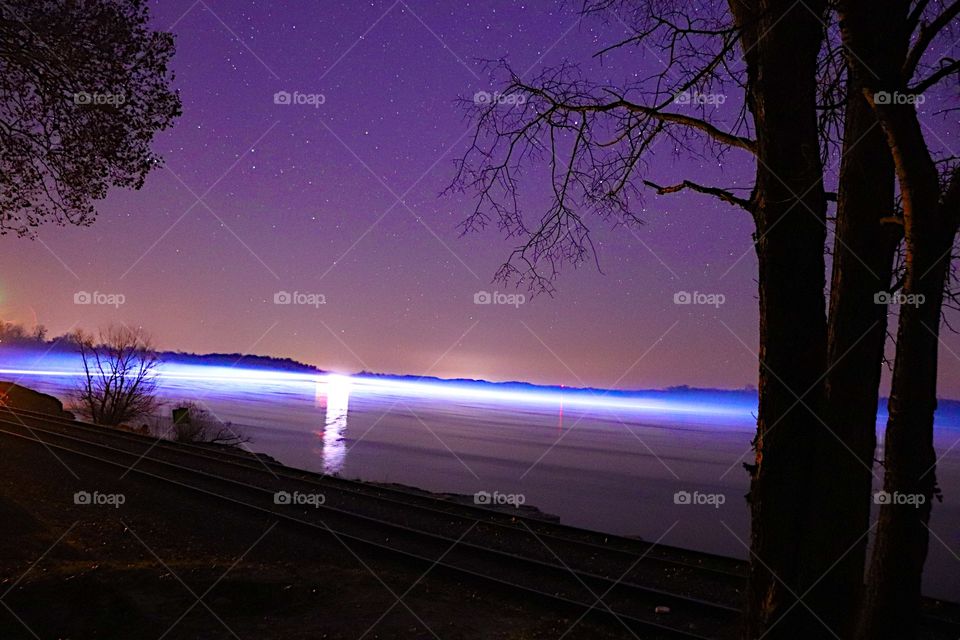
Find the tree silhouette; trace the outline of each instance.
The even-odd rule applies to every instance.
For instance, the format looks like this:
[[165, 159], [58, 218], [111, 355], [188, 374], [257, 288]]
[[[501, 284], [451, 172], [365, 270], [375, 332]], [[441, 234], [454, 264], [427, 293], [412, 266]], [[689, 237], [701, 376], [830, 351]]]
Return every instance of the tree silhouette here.
[[928, 144], [916, 107], [917, 97], [946, 79], [956, 81], [960, 66], [953, 58], [937, 56], [932, 46], [940, 36], [950, 33], [950, 24], [960, 16], [960, 3], [898, 2], [871, 3], [858, 0], [841, 0], [838, 4], [844, 42], [856, 86], [872, 108], [882, 128], [893, 159], [902, 200], [905, 262], [901, 293], [911, 302], [901, 306], [887, 428], [885, 437], [884, 490], [891, 499], [882, 503], [858, 638], [898, 638], [915, 636], [921, 598], [921, 579], [929, 541], [928, 525], [933, 500], [938, 494], [933, 433], [941, 313], [950, 270], [951, 252], [960, 222], [960, 162], [954, 157], [937, 159]]
[[[583, 13], [616, 12], [634, 34], [606, 49], [630, 47], [656, 51], [665, 68], [645, 78], [615, 86], [591, 82], [568, 62], [527, 81], [502, 62], [492, 64], [500, 95], [518, 96], [508, 108], [495, 101], [467, 105], [477, 126], [472, 143], [459, 162], [452, 188], [474, 194], [477, 205], [462, 224], [465, 232], [495, 224], [517, 243], [495, 278], [551, 292], [561, 265], [582, 263], [596, 256], [589, 236], [591, 219], [617, 225], [640, 225], [636, 203], [647, 189], [661, 196], [689, 190], [746, 210], [754, 221], [760, 306], [759, 413], [749, 499], [752, 514], [751, 565], [746, 637], [793, 638], [852, 635], [863, 584], [879, 386], [888, 308], [874, 303], [877, 293], [896, 289], [893, 263], [905, 224], [895, 188], [893, 151], [840, 35], [835, 7], [825, 2], [777, 0], [698, 3], [696, 8], [668, 0], [587, 0]], [[757, 178], [749, 193], [700, 182], [687, 175], [663, 185], [648, 178], [652, 148], [661, 141], [677, 153], [726, 161], [734, 153], [754, 163]], [[539, 163], [548, 166], [553, 196], [547, 208], [533, 216], [522, 210], [517, 192], [525, 170]], [[680, 101], [681, 96], [718, 94], [742, 97], [743, 110], [734, 117], [726, 117], [708, 101]], [[956, 63], [943, 60], [911, 88], [922, 93], [957, 71]], [[829, 314], [825, 303], [825, 244], [830, 221], [834, 235]], [[825, 190], [825, 164], [839, 155], [836, 194]], [[913, 10], [915, 28], [940, 4], [919, 1]], [[889, 40], [885, 56], [897, 58], [895, 40]], [[873, 10], [874, 21], [885, 25], [885, 12]], [[827, 216], [829, 202], [836, 202], [836, 216]], [[887, 33], [870, 35], [883, 44]]]
[[99, 331], [97, 337], [77, 331], [75, 341], [80, 356], [83, 374], [74, 393], [74, 397], [82, 413], [95, 423], [107, 425], [118, 425], [130, 420], [153, 413], [158, 406], [157, 393], [159, 361], [149, 336], [142, 329], [133, 329], [123, 325], [108, 327]]
[[141, 188], [147, 173], [161, 161], [149, 147], [155, 133], [170, 126], [180, 112], [180, 97], [168, 87], [173, 77], [166, 67], [175, 49], [172, 34], [150, 30], [145, 0], [91, 0], [77, 3], [63, 0], [11, 0], [0, 3], [0, 234], [13, 233], [24, 236], [43, 223], [87, 225], [95, 218], [94, 201], [105, 197], [110, 186]]

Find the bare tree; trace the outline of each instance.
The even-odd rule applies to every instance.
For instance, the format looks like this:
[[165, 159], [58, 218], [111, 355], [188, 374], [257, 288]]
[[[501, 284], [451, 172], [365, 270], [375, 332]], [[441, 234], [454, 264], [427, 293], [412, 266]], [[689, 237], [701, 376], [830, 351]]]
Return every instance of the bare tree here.
[[[906, 221], [906, 196], [898, 149], [889, 145], [891, 128], [870, 97], [876, 89], [859, 67], [869, 56], [852, 55], [846, 14], [827, 2], [741, 1], [700, 3], [696, 9], [668, 0], [587, 0], [582, 7], [586, 14], [615, 12], [635, 33], [601, 52], [630, 46], [657, 51], [665, 69], [619, 86], [591, 83], [569, 62], [527, 80], [503, 63], [495, 66], [501, 94], [523, 98], [470, 106], [477, 126], [470, 148], [459, 163], [452, 188], [475, 194], [477, 206], [464, 222], [464, 232], [495, 224], [518, 243], [495, 278], [550, 292], [562, 264], [578, 265], [596, 256], [588, 228], [592, 217], [616, 225], [640, 225], [636, 204], [647, 187], [659, 195], [691, 191], [746, 210], [754, 219], [760, 295], [760, 409], [749, 499], [752, 512], [751, 568], [746, 637], [851, 637], [863, 585], [880, 378], [887, 328], [887, 307], [875, 303], [876, 294], [908, 287], [912, 251], [899, 245], [912, 228]], [[915, 97], [956, 76], [960, 66], [949, 56], [929, 62], [922, 53], [958, 14], [957, 3], [918, 0], [904, 24], [862, 1], [859, 31], [879, 66], [910, 70], [893, 89]], [[756, 182], [748, 194], [682, 177], [664, 185], [649, 178], [652, 149], [661, 140], [678, 153], [724, 161], [729, 154], [744, 154], [755, 161]], [[548, 168], [554, 196], [542, 216], [522, 212], [518, 191], [524, 171], [539, 162]], [[694, 109], [678, 107], [678, 96], [718, 93], [741, 95], [745, 109], [735, 118], [725, 118], [707, 102]], [[825, 242], [829, 222], [834, 222], [829, 315], [824, 302]], [[944, 187], [940, 201], [941, 221], [954, 206], [953, 191]], [[920, 373], [936, 363], [928, 330]], [[913, 366], [897, 345], [901, 383]], [[938, 226], [939, 249], [952, 238], [950, 222]], [[825, 190], [826, 175], [838, 181], [835, 194]], [[912, 554], [927, 543], [915, 537], [909, 540]], [[929, 431], [920, 430], [927, 461]], [[939, 290], [934, 269], [926, 286]], [[884, 558], [894, 563], [898, 550], [889, 548]], [[906, 442], [897, 455], [915, 455]], [[826, 215], [830, 202], [837, 203], [834, 217]], [[894, 443], [888, 430], [888, 462]], [[921, 387], [936, 380], [924, 373]], [[948, 174], [952, 163], [939, 159]]]
[[82, 363], [83, 375], [74, 393], [74, 398], [83, 414], [95, 423], [107, 425], [119, 425], [135, 418], [153, 413], [157, 408], [157, 367], [159, 362], [149, 337], [144, 331], [121, 325], [102, 329], [96, 337], [78, 332], [76, 340]]
[[[751, 1], [705, 3], [694, 13], [686, 4], [662, 1], [587, 3], [587, 11], [619, 10], [634, 26], [635, 35], [618, 45], [657, 48], [667, 68], [635, 83], [622, 86], [597, 85], [581, 78], [572, 64], [549, 70], [528, 82], [502, 65], [507, 77], [500, 92], [524, 96], [519, 107], [506, 109], [495, 103], [476, 109], [477, 135], [458, 169], [455, 187], [477, 194], [477, 207], [464, 225], [467, 231], [494, 221], [519, 243], [496, 277], [549, 291], [562, 263], [579, 264], [594, 255], [587, 222], [591, 214], [618, 225], [639, 225], [633, 204], [647, 187], [662, 195], [691, 190], [745, 210], [754, 221], [759, 273], [760, 314], [759, 381], [760, 405], [750, 497], [753, 519], [748, 635], [774, 638], [823, 632], [815, 614], [795, 605], [804, 579], [805, 553], [820, 551], [802, 542], [818, 528], [844, 527], [846, 523], [826, 523], [815, 516], [810, 476], [817, 471], [814, 433], [826, 428], [824, 379], [827, 368], [824, 250], [827, 202], [821, 157], [821, 119], [818, 115], [820, 53], [824, 38], [825, 2]], [[680, 152], [696, 156], [705, 152], [721, 160], [738, 153], [756, 166], [756, 180], [749, 194], [684, 178], [660, 185], [647, 177], [651, 148], [661, 139]], [[523, 168], [539, 159], [549, 166], [554, 197], [545, 214], [530, 220], [522, 213], [516, 191]], [[734, 119], [725, 119], [709, 102], [692, 108], [680, 107], [677, 96], [737, 93], [745, 109]]]

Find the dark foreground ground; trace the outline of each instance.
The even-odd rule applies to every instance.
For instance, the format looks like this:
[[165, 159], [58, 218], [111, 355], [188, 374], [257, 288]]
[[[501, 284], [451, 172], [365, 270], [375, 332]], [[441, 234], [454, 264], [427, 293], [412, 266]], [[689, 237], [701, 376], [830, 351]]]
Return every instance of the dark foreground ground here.
[[[317, 537], [260, 515], [132, 474], [118, 480], [118, 472], [82, 458], [53, 453], [32, 442], [0, 436], [0, 639], [97, 638], [285, 638], [427, 638], [458, 639], [609, 638], [634, 637], [615, 623], [589, 618], [576, 622], [581, 613], [493, 592], [490, 588], [459, 582], [450, 577], [362, 550], [357, 552], [330, 536]], [[125, 494], [123, 506], [74, 504], [75, 491]]]

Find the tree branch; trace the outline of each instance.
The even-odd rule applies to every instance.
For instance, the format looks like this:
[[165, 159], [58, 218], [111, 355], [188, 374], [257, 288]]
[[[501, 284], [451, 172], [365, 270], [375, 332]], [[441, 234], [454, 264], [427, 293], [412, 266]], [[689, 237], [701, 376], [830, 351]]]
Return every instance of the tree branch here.
[[906, 83], [912, 78], [926, 50], [934, 39], [960, 12], [960, 0], [956, 0], [929, 23], [921, 23], [917, 39], [906, 58], [902, 70], [902, 75]]
[[643, 180], [644, 184], [656, 190], [658, 195], [665, 195], [674, 193], [688, 189], [700, 193], [713, 196], [729, 204], [738, 206], [752, 213], [753, 209], [753, 204], [750, 200], [738, 197], [726, 190], [718, 188], [705, 186], [685, 179], [682, 183], [666, 186], [660, 185], [648, 180]]
[[918, 0], [916, 5], [908, 17], [907, 24], [908, 29], [907, 33], [912, 34], [918, 25], [929, 2], [929, 0]]
[[921, 94], [944, 78], [952, 74], [960, 74], [960, 60], [952, 60], [948, 63], [940, 67], [928, 77], [920, 81], [909, 90], [913, 94]]
[[635, 113], [640, 114], [661, 122], [676, 124], [700, 131], [717, 141], [727, 145], [743, 149], [752, 153], [756, 153], [756, 141], [746, 137], [738, 136], [722, 130], [705, 120], [672, 112], [662, 111], [656, 108], [637, 104], [621, 98], [604, 104], [578, 105], [557, 102], [540, 89], [529, 86], [528, 90], [546, 99], [559, 109], [584, 114], [592, 112], [597, 113], [603, 113], [623, 109]]
[[946, 186], [941, 197], [940, 208], [950, 220], [954, 230], [960, 222], [960, 165], [954, 166], [949, 178], [947, 179]]

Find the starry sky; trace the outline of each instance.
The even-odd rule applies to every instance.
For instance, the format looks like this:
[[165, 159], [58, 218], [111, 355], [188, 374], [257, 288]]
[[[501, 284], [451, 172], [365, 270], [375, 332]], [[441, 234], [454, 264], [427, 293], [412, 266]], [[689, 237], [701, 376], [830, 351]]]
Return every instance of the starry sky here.
[[[494, 228], [461, 237], [458, 226], [472, 207], [468, 196], [440, 196], [454, 175], [453, 161], [465, 151], [471, 129], [457, 98], [494, 90], [481, 60], [505, 58], [527, 77], [566, 60], [580, 64], [587, 78], [628, 82], [662, 65], [654, 50], [636, 49], [598, 59], [592, 54], [629, 33], [615, 15], [581, 20], [568, 3], [545, 0], [447, 3], [422, 0], [284, 2], [164, 0], [151, 5], [155, 26], [176, 34], [175, 85], [183, 99], [183, 115], [174, 128], [159, 135], [154, 146], [167, 159], [139, 191], [114, 191], [100, 204], [97, 222], [89, 228], [42, 228], [35, 240], [0, 237], [0, 313], [6, 320], [45, 324], [53, 334], [119, 322], [146, 327], [161, 348], [200, 352], [238, 352], [289, 357], [346, 373], [361, 370], [623, 388], [688, 385], [735, 388], [755, 383], [757, 372], [756, 262], [751, 245], [752, 222], [744, 211], [698, 195], [646, 196], [638, 206], [646, 225], [630, 231], [591, 220], [600, 265], [564, 270], [553, 296], [528, 297], [521, 305], [473, 303], [477, 291], [517, 293], [490, 281], [513, 244]], [[665, 182], [688, 177], [725, 186], [749, 187], [753, 169], [743, 156], [691, 159], [664, 145], [651, 156], [650, 178]], [[941, 394], [960, 397], [960, 340], [948, 335], [942, 354]], [[532, 174], [522, 191], [533, 212], [547, 206], [548, 184]], [[677, 291], [723, 294], [720, 306], [673, 304]], [[73, 303], [77, 292], [123, 295], [123, 305]], [[736, 97], [716, 111], [720, 119], [737, 117]], [[275, 104], [276, 92], [297, 93], [301, 104]], [[278, 292], [299, 293], [293, 304], [274, 304]], [[937, 129], [949, 144], [956, 139], [955, 125]]]

